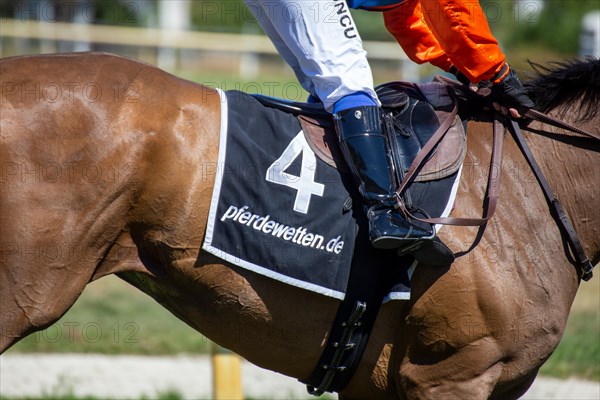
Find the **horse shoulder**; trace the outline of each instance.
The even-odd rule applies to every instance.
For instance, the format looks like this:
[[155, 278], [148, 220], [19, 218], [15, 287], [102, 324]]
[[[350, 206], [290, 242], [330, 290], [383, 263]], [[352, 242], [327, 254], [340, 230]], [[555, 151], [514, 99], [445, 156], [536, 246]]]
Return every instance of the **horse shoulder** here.
[[[401, 335], [399, 355], [401, 359], [396, 379], [399, 391], [408, 393], [410, 398], [485, 398], [505, 395], [509, 392], [525, 392], [539, 368], [539, 360], [548, 357], [558, 344], [577, 285], [577, 276], [565, 260], [566, 267], [556, 261], [562, 258], [561, 237], [549, 214], [544, 200], [523, 174], [523, 170], [515, 171], [517, 165], [523, 167], [514, 144], [507, 143], [503, 168], [501, 199], [497, 212], [477, 247], [459, 258], [448, 270], [420, 267], [415, 272], [412, 283], [411, 306], [405, 320], [406, 326]], [[469, 155], [463, 169], [463, 182], [457, 198], [455, 215], [470, 215], [480, 211], [489, 165], [491, 135], [476, 124], [469, 137]], [[461, 228], [444, 228], [442, 237], [455, 251], [464, 252], [477, 237], [476, 230]], [[542, 252], [535, 249], [547, 249], [547, 243], [556, 243], [555, 249]]]

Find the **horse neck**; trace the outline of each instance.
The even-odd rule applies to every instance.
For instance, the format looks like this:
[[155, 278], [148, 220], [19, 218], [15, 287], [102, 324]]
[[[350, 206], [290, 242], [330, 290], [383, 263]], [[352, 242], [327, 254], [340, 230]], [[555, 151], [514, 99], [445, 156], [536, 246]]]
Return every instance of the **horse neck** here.
[[[570, 137], [574, 140], [569, 143], [534, 134], [528, 134], [526, 138], [538, 163], [556, 196], [564, 207], [576, 231], [580, 238], [588, 256], [593, 264], [597, 264], [600, 258], [600, 236], [598, 232], [598, 225], [600, 221], [600, 210], [597, 200], [600, 196], [599, 176], [600, 154], [598, 145], [588, 146], [583, 146], [584, 142], [590, 143], [588, 139], [579, 139], [574, 136]], [[600, 125], [600, 117], [585, 123], [571, 122], [576, 126], [591, 131]], [[549, 132], [548, 126], [536, 126], [532, 123], [532, 128], [542, 129]]]

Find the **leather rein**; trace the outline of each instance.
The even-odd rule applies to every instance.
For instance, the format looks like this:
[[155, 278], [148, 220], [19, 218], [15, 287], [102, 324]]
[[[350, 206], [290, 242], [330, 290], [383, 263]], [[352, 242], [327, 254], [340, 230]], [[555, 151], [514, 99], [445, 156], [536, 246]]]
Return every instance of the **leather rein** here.
[[[581, 270], [581, 278], [586, 281], [592, 278], [593, 270], [593, 265], [587, 256], [579, 238], [560, 202], [556, 197], [529, 148], [522, 133], [519, 125], [516, 121], [508, 119], [495, 111], [493, 121], [493, 145], [483, 214], [481, 218], [446, 217], [438, 218], [421, 218], [413, 216], [406, 207], [401, 196], [406, 187], [413, 181], [427, 158], [440, 142], [454, 121], [458, 111], [457, 102], [448, 118], [444, 121], [414, 160], [399, 186], [396, 193], [398, 201], [396, 207], [410, 218], [429, 223], [459, 226], [481, 226], [480, 238], [487, 223], [492, 217], [496, 209], [500, 187], [500, 178], [503, 150], [503, 143], [506, 130], [510, 132], [534, 174], [543, 192], [551, 213], [561, 232], [565, 236], [572, 258], [571, 262]], [[525, 117], [588, 137], [600, 142], [600, 137], [543, 113], [532, 109], [525, 113]], [[477, 96], [479, 102], [483, 96], [477, 94], [459, 82], [443, 77], [438, 77], [442, 82], [446, 83], [453, 92], [460, 93], [467, 98]], [[477, 239], [471, 249], [478, 243]]]

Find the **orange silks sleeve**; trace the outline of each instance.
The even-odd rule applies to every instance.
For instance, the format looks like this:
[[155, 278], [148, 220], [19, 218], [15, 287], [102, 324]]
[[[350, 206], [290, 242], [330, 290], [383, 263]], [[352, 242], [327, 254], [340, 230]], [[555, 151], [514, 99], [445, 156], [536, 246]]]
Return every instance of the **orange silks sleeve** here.
[[385, 26], [398, 42], [410, 59], [415, 62], [420, 64], [428, 62], [446, 71], [453, 65], [447, 56], [425, 21], [420, 4], [418, 0], [408, 0], [396, 6], [383, 12]]
[[[419, 11], [422, 15], [423, 25], [431, 31], [439, 46], [453, 65], [454, 65], [474, 83], [489, 79], [501, 70], [505, 60], [505, 56], [500, 49], [497, 41], [491, 33], [485, 14], [476, 0], [469, 1], [461, 0], [410, 0], [419, 2], [420, 6]], [[403, 22], [410, 18], [407, 11], [399, 11], [400, 15], [389, 15], [386, 25], [408, 54], [419, 44], [410, 44], [410, 40], [406, 42], [407, 48], [395, 34], [411, 37], [413, 30], [397, 29], [398, 20], [402, 26]], [[423, 37], [423, 33], [413, 33], [417, 39]], [[386, 13], [390, 13], [395, 9], [384, 11], [384, 20]], [[397, 8], [402, 8], [403, 3]]]

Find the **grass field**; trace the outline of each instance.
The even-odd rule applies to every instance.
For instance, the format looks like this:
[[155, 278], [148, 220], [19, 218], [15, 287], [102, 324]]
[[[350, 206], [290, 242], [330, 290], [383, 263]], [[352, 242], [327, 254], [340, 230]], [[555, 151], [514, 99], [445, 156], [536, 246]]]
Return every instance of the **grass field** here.
[[[8, 352], [74, 352], [119, 354], [150, 354], [203, 353], [209, 350], [209, 340], [181, 322], [147, 296], [115, 277], [108, 277], [90, 284], [82, 296], [64, 317], [47, 330], [33, 334], [11, 348]], [[600, 381], [600, 278], [596, 277], [592, 281], [582, 284], [571, 313], [565, 334], [559, 347], [540, 372], [544, 375], [563, 378], [572, 377]]]

